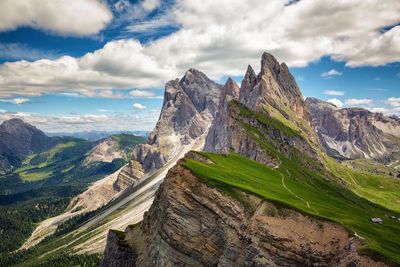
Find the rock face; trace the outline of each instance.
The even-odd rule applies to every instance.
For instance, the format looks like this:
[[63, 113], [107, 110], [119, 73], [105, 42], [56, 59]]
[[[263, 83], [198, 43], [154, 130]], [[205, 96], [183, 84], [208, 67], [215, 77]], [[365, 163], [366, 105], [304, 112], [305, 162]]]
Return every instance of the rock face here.
[[218, 112], [214, 121], [208, 133], [204, 150], [207, 151], [214, 152], [225, 153], [229, 152], [228, 131], [228, 102], [235, 99], [238, 99], [240, 89], [238, 85], [230, 77], [226, 83], [221, 92], [219, 99], [219, 103]]
[[137, 178], [141, 179], [145, 173], [151, 173], [160, 168], [173, 158], [183, 151], [184, 146], [189, 147], [203, 135], [207, 132], [217, 112], [220, 92], [223, 87], [209, 79], [206, 75], [199, 71], [194, 69], [189, 69], [181, 80], [173, 80], [167, 83], [165, 87], [164, 101], [160, 116], [155, 128], [151, 133], [146, 144], [138, 145], [133, 153], [133, 161], [127, 166], [127, 170], [123, 170], [122, 174], [134, 174], [132, 166], [141, 166]]
[[118, 142], [111, 137], [109, 137], [105, 139], [100, 141], [99, 144], [94, 147], [89, 153], [84, 162], [85, 165], [88, 165], [92, 163], [99, 162], [111, 162], [115, 159], [123, 159], [125, 156], [123, 152], [123, 151], [118, 148]]
[[399, 153], [400, 149], [400, 119], [393, 117], [386, 117], [379, 113], [374, 113], [362, 108], [345, 108], [341, 109], [332, 104], [313, 98], [307, 98], [306, 103], [312, 117], [312, 121], [321, 143], [330, 155], [338, 157], [355, 159], [360, 158], [366, 158], [379, 160], [383, 158], [390, 158], [390, 155]]
[[[265, 52], [262, 57], [260, 74], [256, 75], [253, 68], [249, 65], [240, 88], [230, 78], [221, 93], [218, 112], [206, 140], [205, 151], [217, 153], [225, 153], [233, 151], [270, 166], [279, 166], [279, 160], [267, 154], [242, 125], [244, 123], [256, 129], [260, 133], [258, 138], [264, 138], [263, 142], [271, 143], [276, 149], [290, 158], [293, 156], [290, 148], [293, 147], [314, 159], [319, 160], [315, 147], [319, 147], [318, 139], [311, 125], [311, 121], [300, 91], [285, 63], [280, 63], [271, 55]], [[278, 121], [293, 128], [293, 132], [278, 131], [273, 122]], [[270, 121], [261, 121], [255, 116], [246, 116], [246, 109], [261, 114]]]
[[108, 241], [105, 250], [105, 254], [111, 255], [112, 253], [113, 257], [104, 257], [101, 265], [109, 267], [128, 267], [135, 266], [134, 263], [136, 256], [137, 255], [133, 252], [124, 240], [126, 234], [113, 231], [109, 231], [107, 238]]
[[[357, 250], [360, 242], [339, 225], [309, 217], [292, 210], [280, 207], [252, 195], [241, 193], [247, 203], [246, 207], [240, 202], [221, 192], [202, 183], [179, 163], [168, 174], [158, 191], [154, 202], [141, 225], [127, 228], [124, 234], [117, 241], [115, 235], [109, 234], [107, 246], [101, 266], [383, 266], [369, 258], [358, 255]], [[188, 156], [201, 161], [198, 154], [190, 154]]]
[[11, 119], [0, 124], [0, 174], [4, 174], [6, 172], [19, 165], [22, 159], [30, 153], [36, 153], [51, 148], [55, 143], [55, 139], [47, 136], [40, 130], [33, 126], [24, 122], [20, 119]]
[[256, 76], [254, 71], [250, 65], [248, 68], [241, 86], [240, 95], [240, 102], [244, 104], [249, 108], [256, 111], [263, 111], [266, 103], [276, 109], [286, 117], [295, 116], [309, 121], [309, 115], [305, 108], [303, 97], [294, 79], [285, 63], [279, 63], [270, 53], [264, 53], [262, 56], [260, 73]]

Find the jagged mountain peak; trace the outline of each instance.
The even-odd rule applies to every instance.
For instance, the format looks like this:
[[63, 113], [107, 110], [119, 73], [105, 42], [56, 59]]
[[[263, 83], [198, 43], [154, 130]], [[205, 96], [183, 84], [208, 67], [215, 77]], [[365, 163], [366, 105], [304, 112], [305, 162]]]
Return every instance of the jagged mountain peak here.
[[42, 131], [18, 118], [14, 118], [3, 122], [0, 126], [0, 174], [3, 174], [8, 171], [19, 165], [22, 159], [27, 155], [33, 152], [37, 152], [46, 149], [52, 145], [51, 138], [45, 135]]
[[221, 92], [221, 95], [229, 95], [236, 96], [236, 98], [239, 94], [240, 88], [236, 82], [230, 77], [229, 77], [226, 82]]
[[207, 77], [204, 73], [199, 70], [192, 68], [188, 69], [185, 74], [180, 81], [181, 84], [184, 83], [188, 84], [193, 83], [215, 83]]
[[14, 118], [7, 120], [2, 123], [2, 125], [11, 124], [26, 124], [22, 119], [18, 118]]
[[18, 139], [28, 142], [32, 139], [32, 136], [43, 139], [48, 138], [45, 134], [44, 132], [32, 125], [23, 121], [22, 119], [18, 118], [13, 118], [11, 119], [3, 122], [0, 126], [0, 134], [5, 134], [13, 136]]
[[228, 117], [228, 102], [232, 100], [237, 100], [239, 97], [239, 93], [240, 89], [237, 83], [232, 79], [228, 78], [221, 92], [219, 99], [219, 104], [218, 111], [211, 126], [208, 134], [206, 140], [204, 150], [214, 152], [229, 152], [228, 137], [227, 125]]
[[[243, 130], [242, 123], [256, 127], [269, 142], [274, 141], [276, 146], [290, 157], [289, 146], [293, 146], [319, 161], [315, 148], [319, 146], [318, 139], [311, 125], [311, 121], [305, 106], [303, 98], [285, 63], [280, 64], [271, 54], [264, 53], [261, 59], [262, 63], [261, 72], [257, 76], [249, 65], [238, 93], [238, 86], [229, 78], [221, 93], [218, 113], [214, 120], [206, 140], [205, 151], [220, 153], [226, 153], [232, 151], [242, 154], [270, 166], [277, 166], [279, 162], [262, 151], [256, 142], [250, 138], [247, 132]], [[285, 130], [272, 128], [265, 129], [253, 116], [246, 117], [244, 114], [258, 114], [268, 120], [287, 126], [292, 131], [298, 133], [298, 137], [286, 136]], [[279, 130], [281, 141], [275, 141], [279, 138], [270, 136], [276, 135]], [[228, 105], [231, 100], [237, 101]], [[240, 112], [248, 108], [248, 112]]]
[[165, 87], [165, 94], [163, 106], [156, 126], [149, 136], [147, 144], [143, 145], [138, 145], [133, 154], [133, 158], [137, 164], [141, 165], [146, 173], [161, 167], [181, 152], [184, 146], [191, 146], [206, 133], [218, 109], [219, 98], [222, 88], [222, 86], [209, 79], [204, 73], [191, 67], [182, 78], [169, 81]]
[[280, 65], [276, 58], [271, 54], [266, 52], [265, 51], [262, 55], [261, 64], [261, 70], [260, 74], [265, 73], [269, 68], [274, 74], [278, 74], [280, 69]]
[[251, 65], [248, 65], [247, 70], [241, 84], [239, 95], [239, 98], [241, 102], [246, 102], [248, 96], [250, 92], [254, 87], [257, 83], [257, 76], [254, 70]]
[[[304, 99], [294, 79], [285, 63], [279, 63], [273, 55], [265, 52], [262, 56], [261, 61], [261, 69], [258, 75], [256, 76], [251, 66], [248, 66], [247, 71], [244, 77], [241, 87], [239, 100], [250, 109], [261, 111], [264, 109], [265, 105], [269, 105], [283, 113], [285, 117], [289, 117], [293, 116], [303, 118], [301, 119], [309, 120], [309, 116], [305, 109]], [[292, 114], [287, 114], [289, 109], [293, 110]]]

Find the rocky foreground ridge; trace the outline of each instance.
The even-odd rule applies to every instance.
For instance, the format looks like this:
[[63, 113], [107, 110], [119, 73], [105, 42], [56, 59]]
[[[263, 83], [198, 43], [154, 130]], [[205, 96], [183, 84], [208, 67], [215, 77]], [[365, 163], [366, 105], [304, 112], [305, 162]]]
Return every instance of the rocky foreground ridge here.
[[[128, 227], [124, 232], [109, 231], [108, 240], [101, 266], [113, 267], [122, 266], [381, 266], [385, 265], [366, 257], [360, 256], [356, 251], [362, 243], [340, 225], [306, 216], [291, 209], [284, 208], [255, 196], [242, 192], [241, 197], [251, 204], [245, 205], [225, 194], [204, 184], [181, 164], [185, 161], [181, 160], [168, 174], [158, 191], [154, 202], [141, 224]], [[191, 153], [186, 157], [201, 160], [198, 154]]]
[[[208, 161], [192, 151], [169, 172], [158, 190], [154, 201], [150, 209], [145, 215], [142, 223], [130, 226], [123, 232], [109, 231], [107, 244], [101, 266], [385, 266], [357, 253], [361, 241], [351, 235], [340, 225], [304, 215], [290, 208], [286, 208], [241, 191], [240, 196], [246, 200], [247, 206], [223, 192], [207, 185], [183, 166], [184, 161], [191, 158], [200, 161]], [[236, 152], [273, 168], [279, 168], [281, 158], [271, 151], [276, 151], [288, 158], [298, 160], [307, 168], [323, 168], [319, 157], [320, 145], [311, 123], [311, 119], [300, 91], [284, 63], [279, 64], [272, 55], [264, 53], [262, 57], [261, 71], [257, 76], [250, 65], [240, 87], [232, 80], [228, 80], [221, 92], [213, 123], [206, 138], [205, 150], [217, 153]], [[309, 165], [309, 158], [317, 163]]]

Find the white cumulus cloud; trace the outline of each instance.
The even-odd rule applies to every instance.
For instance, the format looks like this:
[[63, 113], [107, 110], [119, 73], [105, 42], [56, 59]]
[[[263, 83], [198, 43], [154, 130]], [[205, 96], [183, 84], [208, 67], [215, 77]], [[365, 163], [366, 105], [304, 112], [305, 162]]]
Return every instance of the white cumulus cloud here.
[[29, 0], [2, 0], [0, 3], [0, 31], [12, 30], [22, 26], [28, 26], [63, 35], [73, 35], [80, 36], [96, 34], [106, 26], [112, 19], [112, 14], [104, 1], [98, 0], [82, 0], [78, 1], [62, 0], [37, 0], [33, 1]]
[[139, 110], [143, 110], [146, 109], [146, 106], [143, 105], [139, 103], [135, 103], [131, 106], [134, 106], [132, 107]]
[[345, 101], [346, 105], [352, 105], [350, 106], [359, 105], [369, 105], [373, 103], [373, 100], [371, 99], [348, 99]]
[[[0, 64], [0, 97], [4, 98], [9, 97], [37, 95], [52, 92], [80, 93], [84, 91], [119, 89], [147, 89], [161, 88], [166, 81], [183, 75], [186, 70], [192, 67], [199, 69], [214, 79], [229, 76], [239, 76], [244, 74], [247, 64], [251, 64], [258, 69], [261, 54], [264, 50], [275, 55], [279, 61], [285, 61], [290, 67], [303, 66], [327, 56], [346, 62], [347, 66], [354, 67], [368, 65], [376, 66], [400, 61], [400, 26], [390, 27], [383, 31], [379, 29], [399, 23], [400, 1], [396, 0], [360, 0], [348, 1], [326, 0], [302, 0], [290, 5], [281, 0], [254, 0], [244, 1], [222, 0], [176, 0], [161, 16], [157, 16], [152, 20], [138, 20], [137, 25], [154, 25], [167, 22], [180, 27], [177, 31], [162, 38], [142, 43], [134, 39], [126, 39], [110, 41], [102, 48], [78, 58], [65, 56], [52, 60], [44, 59], [32, 62], [22, 61]], [[53, 2], [62, 3], [57, 6], [57, 11], [63, 10], [63, 2], [69, 3], [80, 19], [68, 16], [68, 12], [58, 17], [43, 15], [46, 20], [51, 20], [52, 29], [43, 26], [45, 29], [80, 35], [98, 31], [107, 23], [110, 15], [103, 1], [66, 1], [30, 1], [26, 0], [16, 1], [6, 0], [0, 3], [11, 3], [33, 3], [46, 12]], [[119, 9], [152, 10], [162, 1], [149, 0], [132, 6], [121, 0]], [[88, 15], [74, 9], [81, 2], [90, 2], [94, 7]], [[86, 27], [87, 20], [94, 17], [93, 10], [101, 15], [96, 27]], [[3, 20], [0, 28], [7, 29], [6, 25], [20, 25], [16, 23], [6, 23], [11, 17]], [[340, 74], [338, 70], [329, 70], [326, 75]], [[135, 22], [129, 26], [135, 31]], [[79, 24], [78, 30], [74, 23]]]
[[75, 114], [71, 114], [59, 116], [48, 116], [22, 112], [13, 112], [4, 110], [0, 110], [0, 125], [3, 121], [15, 118], [19, 118], [37, 127], [42, 130], [49, 132], [70, 132], [93, 131], [93, 130], [100, 131], [147, 130], [151, 130], [154, 126], [158, 117], [152, 110], [138, 116], [134, 114], [111, 114], [107, 115], [85, 114], [79, 115]]
[[338, 71], [334, 69], [332, 69], [326, 72], [323, 72], [321, 75], [321, 77], [328, 78], [334, 76], [340, 76], [344, 73]]
[[343, 102], [340, 100], [336, 98], [331, 98], [333, 99], [329, 99], [326, 101], [335, 105], [335, 106], [340, 108], [343, 107]]
[[345, 91], [331, 90], [326, 90], [325, 89], [324, 94], [334, 96], [343, 96], [345, 93]]
[[391, 97], [387, 99], [386, 102], [388, 105], [396, 107], [400, 107], [400, 96], [399, 98], [393, 97]]
[[0, 102], [3, 102], [10, 103], [18, 105], [24, 104], [30, 101], [29, 100], [28, 98], [14, 98], [12, 99], [0, 99]]
[[155, 93], [149, 91], [139, 90], [133, 90], [129, 92], [129, 95], [136, 98], [152, 98], [156, 97]]

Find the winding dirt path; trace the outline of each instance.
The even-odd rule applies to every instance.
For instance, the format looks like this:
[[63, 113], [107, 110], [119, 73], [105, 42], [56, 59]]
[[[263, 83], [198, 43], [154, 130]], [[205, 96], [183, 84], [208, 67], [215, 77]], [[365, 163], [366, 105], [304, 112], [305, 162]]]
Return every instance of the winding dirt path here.
[[304, 202], [308, 208], [318, 215], [319, 215], [319, 212], [315, 209], [311, 207], [309, 202], [304, 199], [300, 197], [288, 188], [285, 183], [285, 177], [282, 173], [281, 175], [282, 179], [282, 184], [285, 189], [291, 194], [298, 199]]

